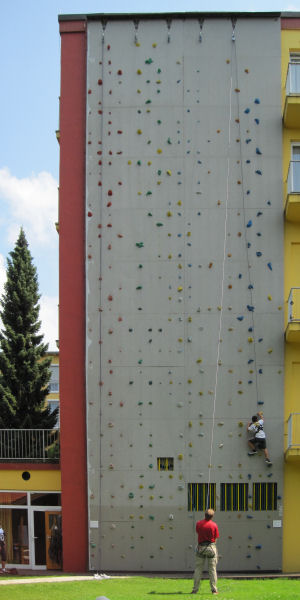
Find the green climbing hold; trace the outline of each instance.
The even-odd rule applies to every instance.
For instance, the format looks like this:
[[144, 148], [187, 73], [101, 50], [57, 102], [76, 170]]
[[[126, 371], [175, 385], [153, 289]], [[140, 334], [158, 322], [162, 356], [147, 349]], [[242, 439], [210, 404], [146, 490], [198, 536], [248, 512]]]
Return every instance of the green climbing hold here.
[[158, 175], [160, 176], [162, 172], [162, 171], [160, 168], [157, 172]]
[[172, 143], [172, 142], [170, 138], [171, 137], [168, 137], [167, 142], [170, 146]]
[[142, 364], [143, 362], [143, 361], [141, 358], [138, 362], [138, 364]]
[[134, 497], [134, 493], [133, 492], [129, 492], [128, 497], [131, 499], [135, 498]]
[[163, 122], [161, 120], [157, 120], [157, 124], [161, 125], [160, 124]]
[[153, 63], [153, 62], [152, 58], [149, 58], [145, 60], [145, 64], [149, 64]]
[[148, 196], [152, 195], [152, 191], [147, 191], [146, 194], [146, 196]]
[[149, 104], [153, 102], [151, 101], [153, 100], [149, 99], [147, 100], [146, 100], [145, 104]]
[[138, 160], [137, 163], [138, 166], [142, 166], [140, 165], [142, 164], [140, 160]]
[[157, 70], [158, 75], [159, 74], [161, 73], [161, 69], [159, 67]]
[[163, 223], [159, 222], [157, 223], [156, 224], [157, 227], [162, 227], [163, 225]]
[[137, 242], [136, 245], [136, 247], [141, 248], [145, 247], [144, 246], [144, 243], [142, 242]]
[[140, 286], [138, 286], [137, 285], [136, 290], [141, 290], [142, 288], [141, 284]]
[[147, 216], [151, 216], [152, 217], [153, 216], [151, 212], [149, 212]]
[[142, 269], [143, 267], [142, 263], [141, 265], [140, 263], [138, 266], [139, 269]]

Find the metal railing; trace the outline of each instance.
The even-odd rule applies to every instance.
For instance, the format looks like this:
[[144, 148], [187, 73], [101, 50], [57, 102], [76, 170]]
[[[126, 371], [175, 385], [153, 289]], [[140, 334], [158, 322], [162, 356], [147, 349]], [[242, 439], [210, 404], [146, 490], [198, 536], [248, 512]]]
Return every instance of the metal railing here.
[[288, 299], [288, 321], [289, 323], [296, 322], [300, 322], [300, 288], [298, 287], [295, 287], [291, 288], [290, 293]]
[[42, 462], [59, 462], [60, 456], [60, 429], [0, 429], [0, 461], [19, 461]]
[[300, 160], [292, 160], [289, 164], [288, 174], [287, 179], [287, 193], [290, 194], [294, 194], [300, 193]]
[[285, 87], [286, 91], [286, 95], [296, 94], [300, 94], [300, 63], [296, 63], [290, 62], [288, 68], [286, 80], [286, 85]]
[[288, 449], [293, 448], [300, 448], [300, 413], [291, 413], [288, 420]]

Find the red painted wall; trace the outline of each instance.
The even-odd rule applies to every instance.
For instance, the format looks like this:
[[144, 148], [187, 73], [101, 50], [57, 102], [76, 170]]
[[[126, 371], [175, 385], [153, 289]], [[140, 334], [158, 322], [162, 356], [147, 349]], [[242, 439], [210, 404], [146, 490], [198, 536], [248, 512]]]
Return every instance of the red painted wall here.
[[87, 570], [88, 564], [86, 442], [85, 367], [85, 133], [86, 111], [86, 21], [60, 22], [61, 44], [61, 88], [60, 111], [60, 178], [59, 201], [59, 276], [60, 286], [59, 311], [61, 430], [62, 517], [63, 531], [63, 571], [79, 572]]

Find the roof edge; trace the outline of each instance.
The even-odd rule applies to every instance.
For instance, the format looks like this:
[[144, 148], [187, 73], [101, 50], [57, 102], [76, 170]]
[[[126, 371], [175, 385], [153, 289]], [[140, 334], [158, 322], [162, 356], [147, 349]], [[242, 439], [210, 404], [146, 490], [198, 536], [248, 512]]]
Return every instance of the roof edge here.
[[296, 16], [294, 17], [300, 16], [300, 13], [264, 12], [163, 12], [161, 13], [102, 13], [80, 14], [62, 14], [58, 15], [58, 21], [61, 22], [66, 21], [89, 20], [126, 20], [139, 19], [139, 20], [180, 18], [184, 19], [193, 18], [245, 18], [253, 19], [254, 18], [278, 18], [282, 16], [289, 17]]

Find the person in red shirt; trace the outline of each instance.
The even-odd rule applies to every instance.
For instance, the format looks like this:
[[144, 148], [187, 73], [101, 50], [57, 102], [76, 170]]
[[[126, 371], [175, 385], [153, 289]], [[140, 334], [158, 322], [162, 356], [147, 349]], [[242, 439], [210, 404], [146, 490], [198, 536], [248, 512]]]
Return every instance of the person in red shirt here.
[[196, 532], [198, 536], [198, 543], [196, 551], [194, 578], [194, 582], [192, 594], [197, 594], [199, 587], [206, 558], [208, 563], [208, 568], [211, 590], [214, 595], [218, 594], [217, 585], [217, 573], [216, 569], [218, 558], [216, 543], [217, 538], [219, 538], [219, 533], [217, 524], [212, 521], [214, 514], [214, 509], [207, 509], [205, 512], [205, 518], [196, 523]]

